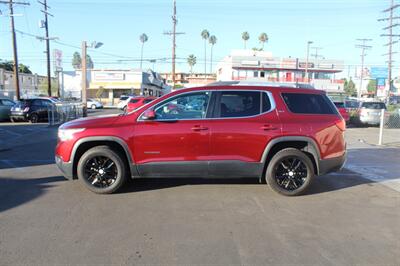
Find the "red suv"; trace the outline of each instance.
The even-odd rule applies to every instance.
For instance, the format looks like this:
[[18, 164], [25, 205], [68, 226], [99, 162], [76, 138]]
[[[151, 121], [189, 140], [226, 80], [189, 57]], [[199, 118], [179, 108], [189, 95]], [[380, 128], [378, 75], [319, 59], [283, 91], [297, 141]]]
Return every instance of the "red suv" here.
[[131, 98], [127, 105], [126, 110], [127, 112], [131, 112], [139, 108], [140, 107], [149, 103], [155, 99], [157, 98], [155, 97], [150, 96], [146, 97], [144, 96], [141, 96], [137, 97]]
[[72, 121], [60, 126], [58, 134], [59, 140], [56, 149], [56, 163], [68, 179], [80, 179], [89, 190], [98, 193], [112, 193], [119, 189], [125, 182], [127, 178], [168, 178], [181, 177], [198, 178], [202, 177], [215, 178], [257, 178], [261, 181], [265, 180], [273, 190], [285, 195], [298, 195], [306, 190], [315, 176], [338, 170], [343, 166], [346, 156], [346, 146], [344, 138], [345, 122], [324, 91], [276, 85], [251, 86], [235, 85], [213, 85], [205, 87], [179, 90], [157, 99], [131, 113], [109, 117], [94, 117]]

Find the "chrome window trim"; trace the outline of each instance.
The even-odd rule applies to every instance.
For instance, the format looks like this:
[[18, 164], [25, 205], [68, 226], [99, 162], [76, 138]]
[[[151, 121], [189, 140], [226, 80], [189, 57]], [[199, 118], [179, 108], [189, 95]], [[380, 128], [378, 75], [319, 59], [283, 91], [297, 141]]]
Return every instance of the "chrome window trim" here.
[[[206, 120], [210, 120], [233, 119], [241, 119], [252, 118], [264, 115], [273, 111], [276, 109], [276, 104], [273, 96], [271, 92], [266, 90], [258, 89], [251, 90], [235, 89], [236, 90], [228, 89], [211, 89], [207, 90], [203, 90], [186, 92], [179, 94], [180, 95], [199, 92], [211, 92], [211, 96], [213, 92], [222, 92], [227, 91], [238, 92], [258, 92], [265, 93], [267, 94], [271, 104], [271, 108], [267, 111], [256, 115], [250, 116], [229, 117], [207, 118], [207, 117], [199, 119], [180, 119], [150, 120], [143, 120], [142, 117], [143, 115], [148, 109], [141, 114], [137, 120], [137, 122], [156, 121], [162, 122], [167, 121], [189, 121]], [[210, 96], [210, 100], [207, 106], [206, 114], [207, 116], [208, 109], [210, 105], [211, 98]], [[260, 112], [262, 109], [262, 97], [260, 97], [260, 102], [261, 100], [260, 107]], [[161, 104], [165, 102], [171, 98], [167, 98], [158, 104]], [[177, 96], [179, 95], [174, 95]]]

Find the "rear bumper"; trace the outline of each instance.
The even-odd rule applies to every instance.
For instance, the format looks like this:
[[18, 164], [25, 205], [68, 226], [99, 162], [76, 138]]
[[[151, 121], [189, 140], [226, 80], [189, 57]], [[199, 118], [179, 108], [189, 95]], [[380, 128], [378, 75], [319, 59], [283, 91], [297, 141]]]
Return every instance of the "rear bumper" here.
[[59, 156], [55, 156], [55, 161], [58, 167], [63, 174], [66, 179], [72, 180], [73, 178], [73, 166], [72, 162], [63, 162], [63, 161]]
[[319, 175], [323, 175], [328, 173], [338, 171], [342, 169], [346, 161], [347, 155], [347, 153], [345, 153], [341, 156], [327, 159], [319, 160]]

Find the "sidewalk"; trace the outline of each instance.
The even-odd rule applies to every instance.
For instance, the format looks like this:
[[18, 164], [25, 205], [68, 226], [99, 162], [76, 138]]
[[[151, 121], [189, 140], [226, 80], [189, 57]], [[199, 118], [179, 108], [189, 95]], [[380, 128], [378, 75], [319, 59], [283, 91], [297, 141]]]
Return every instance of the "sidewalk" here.
[[[365, 178], [382, 184], [395, 190], [400, 192], [400, 145], [399, 141], [400, 137], [400, 130], [394, 128], [388, 135], [386, 144], [390, 140], [397, 145], [388, 144], [381, 146], [376, 145], [377, 141], [374, 142], [375, 134], [380, 130], [377, 128], [353, 128], [346, 131], [346, 139], [348, 146], [348, 157], [344, 168], [360, 174]], [[396, 130], [398, 133], [394, 134]]]

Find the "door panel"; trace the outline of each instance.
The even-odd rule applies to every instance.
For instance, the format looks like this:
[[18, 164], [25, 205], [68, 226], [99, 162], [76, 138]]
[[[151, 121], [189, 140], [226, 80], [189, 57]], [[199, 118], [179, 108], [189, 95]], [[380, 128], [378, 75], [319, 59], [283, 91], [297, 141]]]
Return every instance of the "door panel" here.
[[207, 108], [210, 100], [210, 92], [198, 92], [179, 95], [157, 105], [153, 108], [157, 119], [149, 121], [141, 121], [141, 117], [134, 127], [135, 135], [132, 146], [133, 148], [134, 158], [141, 176], [167, 177], [192, 176], [203, 176], [207, 175], [207, 160], [209, 155], [210, 129], [209, 120], [206, 119]]
[[[260, 162], [264, 150], [269, 141], [276, 136], [279, 136], [281, 132], [281, 124], [274, 108], [274, 103], [270, 101], [267, 93], [263, 92], [251, 92], [247, 91], [242, 93], [239, 91], [231, 92], [219, 92], [220, 96], [217, 96], [216, 104], [217, 110], [214, 114], [217, 119], [211, 121], [210, 160], [235, 160], [245, 162]], [[232, 100], [225, 100], [230, 97]]]

